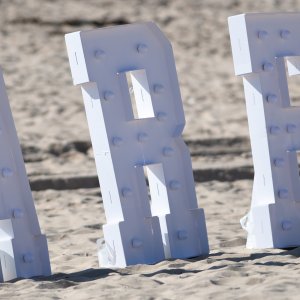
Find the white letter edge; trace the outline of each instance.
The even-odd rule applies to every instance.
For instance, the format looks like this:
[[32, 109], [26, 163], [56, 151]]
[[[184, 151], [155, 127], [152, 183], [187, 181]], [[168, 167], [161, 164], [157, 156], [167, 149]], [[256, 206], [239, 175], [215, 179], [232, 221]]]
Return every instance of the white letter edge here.
[[0, 68], [0, 136], [1, 142], [0, 169], [0, 188], [1, 192], [0, 207], [0, 281], [7, 281], [16, 278], [29, 278], [34, 276], [47, 275], [51, 275], [51, 272], [46, 237], [41, 234], [39, 225], [30, 188], [26, 173], [23, 159], [8, 100], [3, 79], [2, 71]]
[[[197, 205], [191, 162], [188, 150], [181, 137], [185, 122], [182, 104], [171, 45], [154, 23], [141, 23], [72, 33], [66, 35], [67, 50], [74, 84], [81, 86], [106, 215], [107, 224], [103, 226], [105, 247], [98, 252], [100, 266], [119, 267], [141, 263], [152, 264], [167, 258], [184, 258], [205, 255], [209, 253], [204, 213]], [[129, 75], [136, 103], [137, 114], [135, 117], [127, 80]], [[148, 177], [151, 201], [149, 200], [145, 176]]]
[[295, 246], [300, 246], [300, 183], [297, 153], [300, 149], [300, 107], [291, 106], [288, 89], [285, 63], [286, 61], [289, 76], [299, 74], [300, 58], [300, 13], [285, 13], [265, 14], [246, 14], [229, 17], [229, 27], [234, 64], [236, 75], [242, 75], [244, 86], [253, 159], [255, 173], [251, 208], [248, 216], [241, 220], [242, 225], [248, 232], [247, 248], [283, 248]]

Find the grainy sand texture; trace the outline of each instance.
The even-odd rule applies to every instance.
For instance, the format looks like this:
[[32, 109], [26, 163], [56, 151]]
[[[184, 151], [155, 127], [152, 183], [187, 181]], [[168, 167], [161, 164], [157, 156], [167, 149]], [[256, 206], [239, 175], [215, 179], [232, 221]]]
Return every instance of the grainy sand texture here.
[[[243, 90], [241, 79], [234, 76], [227, 22], [227, 17], [244, 12], [280, 12], [300, 10], [300, 0], [274, 0], [249, 1], [235, 0], [73, 0], [1, 0], [0, 5], [0, 57], [12, 110], [21, 145], [42, 231], [47, 235], [53, 274], [49, 277], [17, 280], [0, 284], [0, 299], [202, 299], [300, 299], [300, 248], [288, 250], [245, 250], [246, 234], [240, 227], [239, 220], [247, 211], [250, 205], [253, 180], [253, 171]], [[106, 222], [80, 89], [73, 86], [64, 40], [64, 34], [80, 30], [149, 20], [156, 22], [169, 39], [173, 46], [187, 124], [183, 136], [190, 149], [199, 205], [205, 209], [211, 254], [205, 259], [168, 260], [154, 265], [138, 265], [116, 270], [99, 269], [96, 253], [96, 240], [102, 236], [102, 226]], [[300, 92], [300, 85], [295, 81], [292, 87], [295, 93]]]

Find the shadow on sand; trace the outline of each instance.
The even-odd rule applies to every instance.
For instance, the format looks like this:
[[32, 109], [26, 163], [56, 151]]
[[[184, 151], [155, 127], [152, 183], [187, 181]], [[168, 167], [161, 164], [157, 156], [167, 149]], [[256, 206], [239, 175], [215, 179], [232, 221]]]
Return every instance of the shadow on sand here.
[[[138, 273], [142, 276], [151, 277], [160, 274], [178, 275], [188, 273], [198, 273], [204, 271], [198, 268], [195, 270], [188, 270], [181, 268], [186, 265], [201, 261], [206, 258], [206, 263], [210, 263], [224, 261], [229, 261], [238, 263], [246, 261], [253, 261], [267, 257], [271, 257], [289, 256], [296, 258], [300, 257], [300, 247], [295, 248], [283, 249], [283, 251], [279, 253], [272, 253], [272, 249], [268, 252], [251, 253], [247, 256], [234, 256], [226, 257], [229, 253], [218, 251], [220, 252], [213, 253], [206, 257], [198, 257], [177, 261], [179, 260], [168, 260], [171, 264], [166, 268], [164, 264], [161, 269], [158, 265], [154, 272], [141, 272], [140, 270], [136, 272], [127, 268], [121, 269], [110, 269], [106, 268], [96, 269], [92, 268], [77, 272], [67, 273], [57, 273], [50, 276], [40, 276], [32, 278], [31, 279], [39, 283], [38, 288], [42, 289], [59, 288], [66, 288], [77, 285], [79, 283], [92, 281], [107, 277], [114, 274], [117, 274], [121, 276], [127, 276]], [[294, 262], [287, 262], [285, 263], [271, 260], [267, 262], [256, 262], [255, 264], [266, 265], [273, 266], [271, 265], [279, 266], [283, 265], [294, 264]], [[212, 266], [209, 270], [219, 269], [227, 266], [227, 264], [223, 266]], [[21, 278], [10, 281], [11, 283], [19, 281], [24, 279]]]

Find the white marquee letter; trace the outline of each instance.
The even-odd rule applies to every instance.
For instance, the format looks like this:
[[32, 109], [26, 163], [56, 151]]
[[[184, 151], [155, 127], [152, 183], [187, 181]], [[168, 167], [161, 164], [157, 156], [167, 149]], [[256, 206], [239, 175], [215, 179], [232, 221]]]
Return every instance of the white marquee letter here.
[[50, 275], [51, 272], [46, 237], [41, 234], [39, 225], [25, 169], [21, 151], [17, 136], [6, 93], [2, 72], [0, 69], [0, 134], [1, 144], [0, 167], [0, 188], [1, 192], [0, 203], [0, 281], [7, 281], [19, 277], [27, 278], [35, 276], [46, 275]]
[[300, 107], [291, 106], [284, 63], [287, 62], [289, 76], [299, 74], [300, 58], [300, 14], [296, 13], [274, 14], [247, 14], [229, 17], [229, 27], [235, 71], [236, 75], [242, 75], [243, 79], [248, 117], [255, 173], [251, 208], [245, 226], [248, 232], [247, 248], [263, 248], [272, 247], [281, 248], [300, 245], [300, 180], [296, 154], [300, 149]]
[[[107, 224], [103, 226], [106, 248], [98, 251], [100, 265], [121, 267], [132, 264], [143, 263], [154, 263], [165, 258], [183, 258], [196, 256], [208, 253], [207, 235], [203, 210], [198, 208], [194, 185], [190, 156], [181, 136], [185, 121], [171, 45], [154, 23], [142, 23], [73, 33], [66, 35], [67, 48], [74, 84], [81, 85], [105, 209]], [[145, 177], [148, 178], [151, 199], [149, 200]]]

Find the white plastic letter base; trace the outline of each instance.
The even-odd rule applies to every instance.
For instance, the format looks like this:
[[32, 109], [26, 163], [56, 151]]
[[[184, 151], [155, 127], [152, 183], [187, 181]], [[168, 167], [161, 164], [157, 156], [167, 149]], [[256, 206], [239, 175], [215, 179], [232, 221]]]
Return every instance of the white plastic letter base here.
[[[190, 156], [181, 136], [185, 123], [182, 104], [171, 45], [154, 23], [142, 23], [71, 33], [66, 35], [66, 43], [74, 85], [81, 85], [85, 107], [105, 209], [107, 224], [103, 226], [105, 245], [98, 241], [99, 266], [118, 267], [141, 263], [154, 263], [167, 258], [184, 258], [208, 254], [209, 250], [203, 209], [198, 209]], [[146, 183], [149, 182], [149, 191]]]
[[21, 151], [17, 136], [6, 93], [2, 72], [0, 69], [0, 134], [1, 144], [0, 167], [0, 188], [1, 192], [0, 205], [0, 281], [7, 281], [16, 278], [29, 278], [35, 276], [50, 275], [51, 272], [46, 237], [41, 234], [39, 225], [25, 169]]
[[300, 43], [298, 38], [300, 34], [300, 13], [285, 13], [263, 14], [246, 14], [229, 17], [229, 27], [235, 71], [236, 75], [242, 75], [243, 79], [254, 167], [255, 172], [251, 208], [248, 216], [241, 220], [242, 225], [248, 232], [247, 248], [283, 248], [295, 246], [300, 246], [300, 181], [297, 154], [300, 150], [300, 107], [292, 106], [289, 95], [287, 76], [299, 75], [300, 65]]

